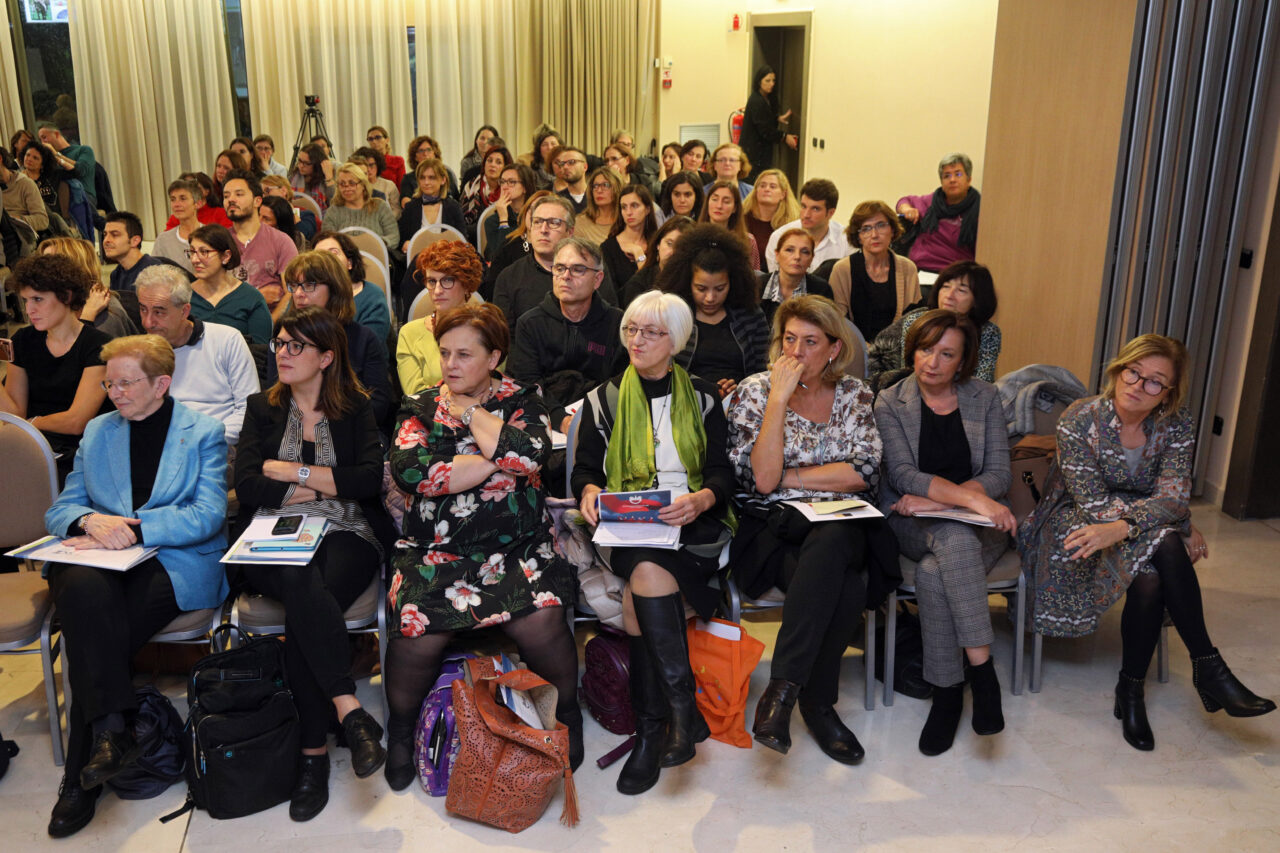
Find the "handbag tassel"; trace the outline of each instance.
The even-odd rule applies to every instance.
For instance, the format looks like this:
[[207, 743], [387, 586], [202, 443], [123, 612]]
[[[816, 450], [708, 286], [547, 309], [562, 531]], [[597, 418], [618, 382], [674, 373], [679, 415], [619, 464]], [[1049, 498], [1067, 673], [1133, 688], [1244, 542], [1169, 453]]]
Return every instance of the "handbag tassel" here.
[[564, 788], [565, 802], [560, 819], [561, 823], [569, 827], [575, 827], [579, 821], [579, 814], [577, 794], [572, 771], [566, 766], [564, 773]]

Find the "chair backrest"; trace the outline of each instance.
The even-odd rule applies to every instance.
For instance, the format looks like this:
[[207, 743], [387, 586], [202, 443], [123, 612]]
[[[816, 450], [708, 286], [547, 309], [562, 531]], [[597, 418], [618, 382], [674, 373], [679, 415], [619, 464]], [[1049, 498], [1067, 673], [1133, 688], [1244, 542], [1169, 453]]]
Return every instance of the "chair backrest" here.
[[366, 281], [379, 287], [384, 295], [390, 315], [395, 316], [392, 300], [390, 284], [390, 278], [387, 267], [374, 256], [362, 251], [365, 268], [365, 275]]
[[434, 303], [428, 291], [424, 289], [414, 299], [411, 304], [409, 314], [409, 322], [427, 317], [434, 311]]
[[565, 494], [572, 496], [571, 480], [576, 454], [576, 446], [582, 418], [585, 405], [573, 415], [567, 434], [565, 452], [566, 485]]
[[486, 244], [485, 220], [496, 212], [496, 204], [488, 206], [480, 215], [476, 224], [476, 247], [482, 258], [485, 256]]
[[367, 253], [376, 259], [386, 268], [390, 269], [390, 259], [387, 246], [382, 237], [369, 229], [358, 226], [351, 226], [341, 229], [342, 233], [347, 234], [356, 244], [362, 253]]
[[444, 240], [450, 240], [467, 243], [465, 236], [456, 229], [450, 226], [441, 224], [425, 225], [411, 237], [407, 257], [412, 262], [422, 250], [433, 243]]
[[3, 461], [5, 476], [5, 492], [12, 497], [22, 497], [8, 501], [4, 512], [0, 514], [0, 546], [6, 549], [22, 545], [46, 535], [44, 515], [56, 498], [59, 490], [56, 464], [51, 447], [40, 431], [20, 417], [0, 412], [0, 457]]
[[316, 217], [318, 222], [323, 222], [323, 214], [317, 202], [311, 197], [305, 193], [300, 191], [295, 191], [292, 201], [296, 207], [311, 211]]
[[861, 332], [853, 322], [846, 317], [844, 322], [848, 325], [855, 342], [855, 355], [853, 360], [847, 368], [847, 373], [861, 379], [866, 379], [866, 368], [868, 360], [868, 350], [866, 342]]

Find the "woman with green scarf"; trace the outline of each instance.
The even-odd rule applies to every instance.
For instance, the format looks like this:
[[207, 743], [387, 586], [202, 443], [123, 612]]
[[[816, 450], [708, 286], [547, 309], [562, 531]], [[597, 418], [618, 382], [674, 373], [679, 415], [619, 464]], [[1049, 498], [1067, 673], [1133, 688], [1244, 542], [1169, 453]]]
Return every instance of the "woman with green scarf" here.
[[611, 571], [628, 581], [623, 598], [625, 628], [630, 640], [630, 692], [637, 719], [637, 740], [616, 784], [622, 794], [639, 794], [656, 784], [661, 768], [684, 764], [695, 755], [695, 745], [710, 733], [697, 707], [686, 633], [685, 600], [705, 619], [713, 612], [719, 595], [709, 584], [734, 521], [728, 504], [735, 485], [727, 454], [727, 425], [716, 387], [674, 364], [674, 355], [682, 351], [694, 325], [689, 306], [677, 296], [652, 290], [634, 299], [622, 317], [621, 334], [631, 362], [626, 371], [590, 392], [585, 399], [572, 479], [573, 491], [589, 524], [598, 522], [597, 499], [600, 493], [668, 488], [674, 498], [658, 515], [665, 523], [682, 528], [679, 549], [613, 548], [610, 558]]

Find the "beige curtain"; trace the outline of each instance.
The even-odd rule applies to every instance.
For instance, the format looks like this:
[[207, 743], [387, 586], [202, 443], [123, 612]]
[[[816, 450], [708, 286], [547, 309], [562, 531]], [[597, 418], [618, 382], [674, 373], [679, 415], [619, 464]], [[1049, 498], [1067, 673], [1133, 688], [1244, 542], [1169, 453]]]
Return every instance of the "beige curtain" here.
[[146, 239], [152, 239], [168, 218], [166, 186], [187, 169], [212, 170], [215, 156], [235, 134], [234, 113], [221, 0], [70, 0], [69, 24], [81, 139], [92, 148], [109, 175], [117, 208], [135, 212], [142, 220]]
[[365, 145], [366, 129], [375, 123], [389, 129], [393, 153], [403, 156], [413, 133], [405, 1], [353, 2], [348, 0], [241, 0], [251, 115], [255, 133], [270, 133], [276, 141], [278, 161], [289, 165], [304, 113], [304, 95], [318, 94], [325, 128], [339, 158], [345, 158], [354, 148]]
[[455, 165], [471, 146], [475, 130], [482, 124], [496, 125], [514, 154], [530, 151], [533, 131], [544, 120], [555, 127], [571, 142], [598, 155], [614, 129], [629, 128], [643, 148], [654, 129], [653, 57], [655, 44], [657, 0], [412, 0], [417, 44], [418, 128], [439, 140], [447, 160]]
[[19, 128], [24, 126], [13, 45], [10, 35], [10, 24], [8, 4], [0, 1], [0, 126], [3, 130], [3, 138], [0, 145], [7, 146], [9, 137]]

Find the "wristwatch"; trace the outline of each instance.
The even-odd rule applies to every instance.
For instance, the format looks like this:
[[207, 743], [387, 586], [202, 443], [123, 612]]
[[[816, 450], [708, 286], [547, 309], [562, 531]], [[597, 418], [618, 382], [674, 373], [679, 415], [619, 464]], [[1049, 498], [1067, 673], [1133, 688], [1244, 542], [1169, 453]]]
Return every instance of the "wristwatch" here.
[[297, 472], [298, 485], [305, 487], [308, 479], [311, 474], [311, 470], [306, 464], [300, 466]]
[[477, 403], [472, 405], [465, 409], [461, 417], [461, 421], [465, 426], [469, 427], [472, 421], [474, 412], [481, 405]]
[[87, 535], [88, 532], [86, 526], [87, 519], [93, 515], [92, 511], [81, 516], [76, 523], [82, 534]]
[[1128, 531], [1125, 537], [1126, 540], [1134, 539], [1139, 533], [1139, 529], [1135, 520], [1130, 517], [1122, 517], [1120, 520], [1125, 522], [1128, 526]]

